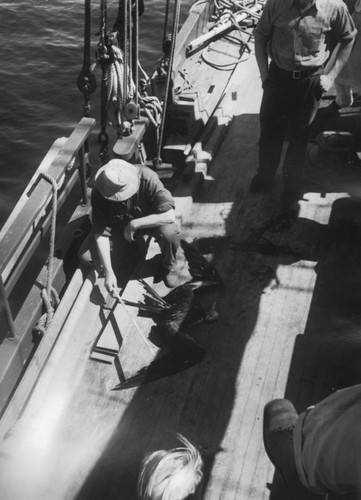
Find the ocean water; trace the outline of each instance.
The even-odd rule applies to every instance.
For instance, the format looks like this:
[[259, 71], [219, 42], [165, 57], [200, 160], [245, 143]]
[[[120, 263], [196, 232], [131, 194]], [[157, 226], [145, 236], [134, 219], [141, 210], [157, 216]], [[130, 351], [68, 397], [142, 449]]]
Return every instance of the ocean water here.
[[[84, 27], [84, 0], [12, 0], [8, 2], [0, 0], [0, 43], [2, 55], [0, 69], [0, 229], [44, 156], [56, 138], [69, 135], [83, 115], [83, 96], [77, 87], [77, 78], [82, 66]], [[145, 0], [145, 12], [140, 18], [140, 63], [149, 76], [153, 73], [161, 54], [165, 5], [165, 0]], [[98, 41], [100, 0], [93, 0], [91, 4], [92, 22], [91, 35], [93, 57]], [[108, 0], [108, 27], [112, 27], [118, 13], [118, 0]], [[96, 119], [100, 97], [100, 72], [97, 77], [98, 90], [92, 95], [93, 115]], [[183, 0], [181, 20], [183, 22], [194, 0]]]

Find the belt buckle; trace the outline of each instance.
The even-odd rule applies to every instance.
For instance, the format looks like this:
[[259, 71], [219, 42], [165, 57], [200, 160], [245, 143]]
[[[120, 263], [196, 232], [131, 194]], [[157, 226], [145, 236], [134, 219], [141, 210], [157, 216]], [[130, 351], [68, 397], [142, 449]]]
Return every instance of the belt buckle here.
[[301, 71], [299, 70], [293, 70], [292, 73], [292, 78], [296, 80], [302, 79], [301, 78]]

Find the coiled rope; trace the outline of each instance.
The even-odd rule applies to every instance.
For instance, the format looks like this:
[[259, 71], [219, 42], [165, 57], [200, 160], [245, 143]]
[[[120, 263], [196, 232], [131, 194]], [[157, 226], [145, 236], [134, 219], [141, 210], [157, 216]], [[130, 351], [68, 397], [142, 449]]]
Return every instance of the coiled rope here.
[[59, 303], [59, 297], [56, 291], [52, 286], [52, 281], [54, 264], [55, 244], [56, 222], [58, 199], [57, 193], [63, 184], [64, 176], [58, 184], [55, 179], [45, 172], [41, 172], [41, 175], [51, 184], [53, 193], [52, 202], [52, 208], [50, 232], [49, 253], [47, 261], [47, 274], [46, 285], [41, 292], [45, 312], [39, 319], [34, 329], [34, 333], [45, 334], [53, 318], [55, 310]]
[[[207, 51], [209, 51], [209, 47], [208, 47], [202, 51], [201, 56], [204, 62], [218, 70], [225, 70], [227, 71], [241, 62], [245, 62], [249, 57], [243, 57], [246, 51], [250, 54], [250, 48], [248, 44], [253, 35], [238, 23], [236, 16], [241, 13], [245, 13], [248, 17], [247, 22], [251, 21], [250, 26], [252, 28], [256, 25], [265, 2], [265, 0], [214, 0], [215, 12], [213, 17], [215, 21], [214, 27], [220, 26], [230, 21], [241, 37], [237, 38], [233, 36], [227, 35], [225, 37], [229, 42], [240, 45], [240, 55], [238, 59], [230, 63], [222, 64], [212, 62], [210, 58], [206, 56]], [[247, 41], [243, 40], [242, 34], [247, 35]]]

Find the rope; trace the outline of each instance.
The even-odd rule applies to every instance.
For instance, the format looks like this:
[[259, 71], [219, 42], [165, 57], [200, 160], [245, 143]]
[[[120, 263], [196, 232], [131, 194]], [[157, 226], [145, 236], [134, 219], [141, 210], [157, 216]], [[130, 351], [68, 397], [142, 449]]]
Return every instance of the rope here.
[[163, 40], [165, 40], [167, 34], [168, 20], [169, 14], [170, 0], [167, 0], [166, 5], [165, 17], [164, 21], [163, 36]]
[[53, 195], [52, 202], [52, 211], [50, 232], [49, 253], [47, 261], [47, 272], [46, 287], [43, 288], [41, 295], [45, 309], [45, 312], [38, 321], [34, 329], [38, 333], [45, 334], [53, 318], [55, 309], [59, 303], [59, 298], [57, 292], [52, 286], [53, 269], [54, 265], [55, 241], [56, 226], [57, 206], [58, 196], [57, 198], [57, 193], [63, 183], [64, 177], [61, 180], [58, 185], [55, 179], [45, 172], [41, 172], [41, 174], [52, 186]]
[[162, 162], [160, 157], [163, 139], [165, 122], [168, 100], [173, 65], [175, 48], [176, 41], [176, 37], [178, 30], [179, 26], [180, 14], [181, 0], [176, 0], [174, 8], [174, 14], [172, 36], [172, 41], [171, 54], [169, 62], [165, 93], [163, 108], [162, 119], [160, 127], [158, 146], [157, 156], [155, 160], [156, 167]]
[[[248, 43], [243, 41], [242, 38], [238, 39], [237, 38], [228, 36], [224, 38], [227, 39], [232, 43], [239, 44], [240, 48], [240, 55], [238, 59], [229, 63], [221, 64], [212, 62], [209, 58], [207, 58], [205, 54], [209, 51], [212, 46], [215, 42], [212, 43], [206, 48], [202, 51], [201, 56], [202, 60], [207, 64], [212, 67], [218, 70], [228, 71], [233, 68], [239, 64], [248, 60], [250, 56], [244, 57], [246, 51], [250, 54], [250, 49]], [[238, 31], [242, 37], [242, 31], [238, 26]], [[251, 39], [252, 34], [246, 33]]]
[[107, 4], [106, 0], [101, 0], [100, 30], [100, 41], [98, 45], [97, 58], [101, 65], [102, 71], [101, 94], [101, 120], [100, 118], [101, 129], [98, 135], [98, 142], [100, 145], [100, 151], [99, 156], [104, 164], [107, 160], [108, 146], [109, 138], [106, 131], [107, 121], [107, 84], [108, 80], [107, 67], [106, 65], [109, 58], [108, 50], [106, 45], [107, 39], [106, 28], [107, 30]]
[[[127, 89], [131, 95], [131, 91], [133, 79], [133, 47], [132, 24], [132, 9], [131, 2], [132, 1], [128, 0], [128, 68], [127, 75], [128, 79], [127, 80]], [[133, 97], [132, 95], [129, 97]]]
[[93, 69], [91, 61], [91, 48], [90, 35], [91, 27], [90, 4], [90, 0], [85, 0], [85, 10], [84, 33], [84, 41], [83, 64], [77, 80], [77, 86], [84, 96], [84, 116], [89, 117], [91, 112], [90, 95], [96, 91], [96, 81], [93, 73]]
[[[201, 52], [201, 57], [204, 62], [215, 69], [227, 71], [233, 68], [240, 63], [246, 61], [250, 56], [245, 58], [244, 55], [246, 51], [250, 54], [251, 52], [249, 45], [249, 43], [253, 36], [253, 33], [248, 31], [237, 22], [237, 14], [243, 13], [247, 14], [246, 22], [247, 20], [247, 27], [253, 28], [259, 19], [261, 15], [260, 13], [264, 5], [265, 1], [263, 0], [214, 0], [215, 8], [215, 13], [213, 17], [216, 19], [214, 27], [220, 26], [227, 22], [232, 22], [234, 27], [240, 35], [240, 38], [232, 37], [229, 35], [225, 35], [225, 38], [232, 42], [236, 43], [240, 45], [240, 55], [238, 60], [223, 64], [213, 63], [206, 55], [213, 42]], [[244, 34], [248, 37], [247, 41], [242, 40], [242, 34]]]
[[[85, 0], [84, 38], [83, 64], [77, 80], [78, 89], [83, 93], [84, 99], [84, 103], [83, 108], [85, 117], [90, 117], [91, 113], [91, 108], [90, 95], [95, 92], [97, 86], [95, 77], [93, 73], [94, 67], [91, 60], [91, 0]], [[89, 161], [89, 139], [87, 139], [84, 145], [86, 172], [86, 177], [89, 178], [91, 173], [91, 167]]]
[[149, 85], [151, 80], [150, 80], [149, 76], [148, 76], [143, 68], [140, 63], [139, 58], [138, 59], [138, 70], [142, 73], [144, 81], [145, 80], [145, 85]]
[[129, 51], [128, 44], [128, 34], [130, 34], [129, 28], [130, 28], [128, 20], [128, 6], [129, 0], [124, 0], [124, 14], [123, 23], [124, 21], [123, 28], [123, 62], [124, 66], [123, 81], [123, 87], [125, 91], [127, 89], [128, 81], [128, 68], [129, 62], [128, 55], [129, 57], [128, 49]]
[[135, 59], [136, 57], [135, 71], [134, 80], [136, 88], [135, 97], [135, 103], [138, 110], [139, 102], [139, 95], [138, 91], [139, 79], [139, 66], [140, 68], [139, 59], [139, 0], [135, 0], [135, 13], [136, 11], [135, 18]]

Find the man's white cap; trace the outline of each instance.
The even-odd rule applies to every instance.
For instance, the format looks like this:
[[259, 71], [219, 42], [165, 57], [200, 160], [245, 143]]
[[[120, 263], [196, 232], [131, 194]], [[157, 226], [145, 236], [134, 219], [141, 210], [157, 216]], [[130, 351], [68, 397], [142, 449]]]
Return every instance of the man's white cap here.
[[99, 169], [95, 177], [95, 185], [104, 198], [114, 201], [124, 201], [132, 197], [138, 190], [140, 181], [138, 168], [124, 160], [118, 159], [112, 159], [105, 165]]

